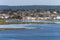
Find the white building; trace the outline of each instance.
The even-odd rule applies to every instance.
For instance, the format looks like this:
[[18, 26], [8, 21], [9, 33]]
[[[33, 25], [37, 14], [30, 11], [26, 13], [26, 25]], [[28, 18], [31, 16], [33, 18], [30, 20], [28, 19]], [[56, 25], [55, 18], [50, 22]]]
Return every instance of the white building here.
[[7, 18], [5, 19], [9, 18], [9, 15], [8, 14], [0, 14], [0, 18]]
[[27, 17], [28, 20], [32, 19], [33, 20], [37, 19], [35, 18], [37, 17]]
[[60, 16], [55, 17], [58, 19], [60, 19]]

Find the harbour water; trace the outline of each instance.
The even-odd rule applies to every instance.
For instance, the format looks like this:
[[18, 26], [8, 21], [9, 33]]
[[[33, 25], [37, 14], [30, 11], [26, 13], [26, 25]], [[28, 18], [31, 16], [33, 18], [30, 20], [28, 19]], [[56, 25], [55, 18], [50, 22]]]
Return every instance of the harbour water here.
[[5, 22], [58, 22], [56, 21], [60, 22], [60, 20], [20, 20], [16, 19], [18, 20], [5, 20]]
[[34, 27], [39, 28], [41, 29], [33, 30], [1, 30], [0, 33], [0, 40], [60, 40], [60, 24], [12, 24], [8, 25], [0, 25], [0, 28], [5, 28], [3, 27], [7, 28], [5, 27], [12, 28], [10, 27], [14, 28], [14, 27], [16, 28], [27, 27], [25, 28], [30, 27]]

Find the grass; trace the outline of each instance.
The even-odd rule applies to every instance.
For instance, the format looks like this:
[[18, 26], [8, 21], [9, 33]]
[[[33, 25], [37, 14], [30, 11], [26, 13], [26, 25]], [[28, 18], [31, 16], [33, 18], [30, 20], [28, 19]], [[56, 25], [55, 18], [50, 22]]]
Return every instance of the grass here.
[[0, 28], [0, 30], [36, 30], [41, 28], [30, 28], [32, 29], [26, 28]]
[[52, 24], [54, 23], [44, 22], [0, 22], [0, 24]]
[[6, 19], [0, 19], [0, 24], [53, 24], [53, 21], [52, 23], [46, 22], [5, 22]]
[[25, 28], [0, 28], [0, 30], [25, 30]]

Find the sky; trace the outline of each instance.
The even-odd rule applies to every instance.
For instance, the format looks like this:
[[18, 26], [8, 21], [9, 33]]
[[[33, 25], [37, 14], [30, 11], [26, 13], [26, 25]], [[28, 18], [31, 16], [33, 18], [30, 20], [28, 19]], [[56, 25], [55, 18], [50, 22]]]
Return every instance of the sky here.
[[16, 6], [25, 5], [60, 5], [60, 0], [0, 0], [0, 5], [5, 5], [14, 6], [18, 5]]

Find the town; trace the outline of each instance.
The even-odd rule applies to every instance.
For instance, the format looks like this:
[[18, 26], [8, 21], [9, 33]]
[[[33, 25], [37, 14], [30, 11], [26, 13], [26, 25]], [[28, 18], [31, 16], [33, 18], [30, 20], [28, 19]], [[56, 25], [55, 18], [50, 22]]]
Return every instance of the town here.
[[47, 20], [56, 19], [60, 19], [60, 10], [51, 10], [53, 9], [47, 10], [41, 10], [39, 9], [35, 10], [37, 9], [27, 10], [23, 10], [25, 9], [19, 10], [13, 10], [9, 9], [11, 10], [0, 10], [0, 19], [14, 19], [27, 20], [40, 20], [44, 19]]

